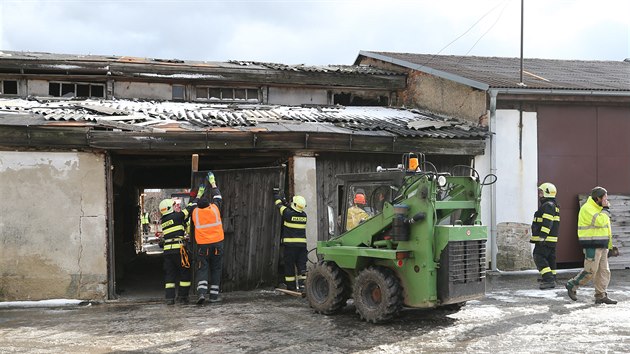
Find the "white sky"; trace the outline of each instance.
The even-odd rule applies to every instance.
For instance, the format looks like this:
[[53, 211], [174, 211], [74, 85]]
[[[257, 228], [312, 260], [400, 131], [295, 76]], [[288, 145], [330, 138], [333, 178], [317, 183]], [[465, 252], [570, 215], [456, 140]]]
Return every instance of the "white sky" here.
[[[520, 0], [180, 0], [0, 0], [0, 50], [37, 51], [73, 54], [92, 54], [209, 61], [248, 60], [293, 64], [352, 64], [361, 50], [433, 54], [520, 57]], [[630, 0], [525, 0], [524, 56], [530, 58], [599, 60], [622, 60], [630, 56]]]

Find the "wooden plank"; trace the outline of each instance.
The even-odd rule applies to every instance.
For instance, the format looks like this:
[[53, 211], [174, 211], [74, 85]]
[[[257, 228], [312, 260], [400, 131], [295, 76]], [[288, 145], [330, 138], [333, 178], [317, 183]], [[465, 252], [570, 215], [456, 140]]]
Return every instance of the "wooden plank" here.
[[293, 291], [287, 289], [277, 288], [275, 290], [282, 293], [293, 296], [298, 297], [306, 297], [306, 294], [301, 292]]

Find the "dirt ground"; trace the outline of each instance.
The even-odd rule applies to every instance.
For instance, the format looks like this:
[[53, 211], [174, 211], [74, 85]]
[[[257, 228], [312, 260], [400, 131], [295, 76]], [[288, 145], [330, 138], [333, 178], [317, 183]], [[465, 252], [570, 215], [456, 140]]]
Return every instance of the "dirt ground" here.
[[[375, 353], [459, 353], [464, 352], [487, 353], [543, 353], [630, 353], [630, 270], [614, 270], [609, 291], [610, 297], [620, 301], [618, 305], [594, 305], [593, 300], [593, 287], [579, 289], [577, 303], [569, 300], [563, 285], [553, 290], [537, 290], [536, 273], [488, 275], [487, 295], [483, 300], [469, 302], [459, 313], [447, 314], [439, 311], [404, 310], [400, 317], [388, 324], [376, 325], [361, 322], [350, 303], [339, 315], [326, 316], [313, 313], [304, 299], [279, 294], [272, 289], [226, 293], [221, 304], [165, 306], [161, 301], [118, 301], [80, 306], [53, 308], [0, 308], [0, 353], [100, 353], [117, 352], [152, 353], [187, 352], [200, 353], [345, 353], [352, 352]], [[576, 272], [559, 273], [562, 284]]]

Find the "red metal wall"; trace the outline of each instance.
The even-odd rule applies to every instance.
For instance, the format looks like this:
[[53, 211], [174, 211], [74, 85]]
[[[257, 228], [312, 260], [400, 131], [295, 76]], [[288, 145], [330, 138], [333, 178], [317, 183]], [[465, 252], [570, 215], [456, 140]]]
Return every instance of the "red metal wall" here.
[[553, 182], [558, 189], [558, 198], [561, 208], [560, 236], [557, 251], [557, 263], [581, 262], [583, 258], [581, 249], [577, 241], [577, 216], [579, 209], [578, 194], [588, 194], [596, 184], [605, 187], [610, 194], [630, 194], [630, 107], [580, 106], [539, 106], [537, 111], [538, 115], [538, 170], [539, 182]]

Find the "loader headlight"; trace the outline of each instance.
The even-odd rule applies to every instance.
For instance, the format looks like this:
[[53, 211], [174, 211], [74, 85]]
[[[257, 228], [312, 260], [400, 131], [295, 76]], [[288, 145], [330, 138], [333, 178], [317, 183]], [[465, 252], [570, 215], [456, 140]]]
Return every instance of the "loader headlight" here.
[[442, 188], [446, 186], [447, 182], [447, 180], [445, 176], [441, 175], [437, 177], [437, 183], [438, 187]]

